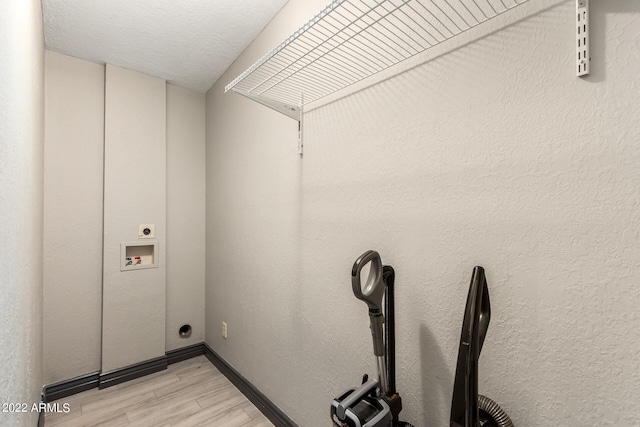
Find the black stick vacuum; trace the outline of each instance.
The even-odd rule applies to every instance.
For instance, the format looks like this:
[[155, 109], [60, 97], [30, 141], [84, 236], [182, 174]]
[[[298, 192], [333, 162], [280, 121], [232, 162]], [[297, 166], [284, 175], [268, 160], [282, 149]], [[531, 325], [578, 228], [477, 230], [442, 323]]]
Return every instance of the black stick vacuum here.
[[461, 335], [454, 387], [450, 421], [450, 427], [514, 427], [513, 423], [502, 408], [489, 398], [478, 394], [478, 361], [485, 338], [490, 320], [491, 312], [488, 288], [483, 267], [476, 266], [473, 271], [465, 311]]
[[[378, 378], [369, 380], [367, 375], [363, 376], [362, 386], [348, 390], [333, 400], [331, 407], [331, 416], [333, 423], [339, 427], [413, 427], [409, 424], [399, 421], [398, 417], [402, 407], [401, 399], [396, 390], [395, 373], [395, 335], [394, 284], [395, 273], [391, 266], [383, 266], [379, 254], [375, 251], [367, 251], [356, 260], [351, 273], [353, 294], [368, 305], [374, 354], [377, 362]], [[363, 283], [361, 275], [363, 268], [369, 266], [368, 275]], [[385, 309], [383, 314], [382, 306], [383, 296], [385, 303]]]

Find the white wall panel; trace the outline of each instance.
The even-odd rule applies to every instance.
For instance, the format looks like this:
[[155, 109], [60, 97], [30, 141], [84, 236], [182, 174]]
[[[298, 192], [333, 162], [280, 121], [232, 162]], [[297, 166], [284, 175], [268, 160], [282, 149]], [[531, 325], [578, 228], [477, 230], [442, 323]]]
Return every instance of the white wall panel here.
[[[166, 335], [167, 351], [204, 341], [204, 285], [205, 263], [205, 95], [179, 86], [167, 84], [167, 274], [167, 302]], [[192, 328], [191, 337], [181, 338], [178, 333], [181, 325], [190, 324]]]
[[104, 92], [105, 67], [46, 50], [45, 124], [44, 283], [44, 383], [49, 384], [100, 370], [101, 363], [103, 214]]
[[[165, 351], [166, 273], [166, 84], [164, 80], [108, 64], [106, 68], [105, 129], [104, 251], [102, 354], [102, 373], [164, 355]], [[155, 224], [155, 239], [159, 245], [158, 267], [140, 270], [120, 271], [120, 243], [138, 241], [138, 224]]]

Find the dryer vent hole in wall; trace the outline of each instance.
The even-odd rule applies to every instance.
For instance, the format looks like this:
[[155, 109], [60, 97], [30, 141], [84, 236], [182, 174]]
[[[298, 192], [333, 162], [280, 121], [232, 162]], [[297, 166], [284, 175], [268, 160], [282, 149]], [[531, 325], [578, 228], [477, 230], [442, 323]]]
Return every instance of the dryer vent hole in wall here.
[[188, 324], [182, 325], [179, 330], [179, 336], [182, 338], [188, 338], [191, 336], [192, 330], [191, 325]]

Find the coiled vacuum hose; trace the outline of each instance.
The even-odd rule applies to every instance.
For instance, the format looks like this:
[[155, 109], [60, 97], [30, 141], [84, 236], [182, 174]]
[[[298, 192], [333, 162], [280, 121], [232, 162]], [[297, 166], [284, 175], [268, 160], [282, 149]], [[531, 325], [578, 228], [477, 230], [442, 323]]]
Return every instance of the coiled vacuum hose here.
[[488, 397], [482, 395], [478, 395], [478, 407], [480, 414], [481, 425], [487, 427], [514, 427], [514, 425], [510, 418], [502, 408], [498, 404]]

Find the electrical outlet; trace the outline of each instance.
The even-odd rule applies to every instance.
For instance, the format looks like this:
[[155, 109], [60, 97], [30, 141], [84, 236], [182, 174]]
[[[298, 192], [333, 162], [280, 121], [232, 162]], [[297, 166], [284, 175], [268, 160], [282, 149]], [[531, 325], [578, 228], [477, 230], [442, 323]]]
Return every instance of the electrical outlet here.
[[227, 339], [227, 324], [226, 322], [222, 322], [222, 337], [225, 339]]

